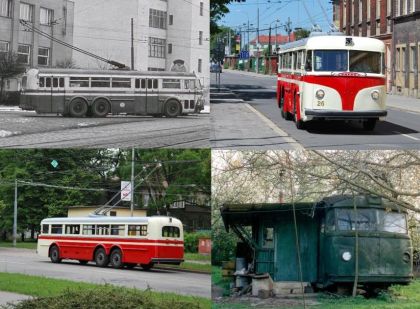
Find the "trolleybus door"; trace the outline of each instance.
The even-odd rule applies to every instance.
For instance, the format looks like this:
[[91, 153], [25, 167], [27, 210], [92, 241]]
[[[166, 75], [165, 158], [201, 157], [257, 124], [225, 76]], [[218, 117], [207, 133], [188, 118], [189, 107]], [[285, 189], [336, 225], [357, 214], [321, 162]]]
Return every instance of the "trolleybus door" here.
[[147, 86], [146, 88], [147, 83], [147, 79], [143, 78], [141, 79], [136, 79], [135, 82], [135, 106], [134, 108], [135, 114], [139, 114], [144, 115], [148, 112], [146, 111], [147, 99]]
[[146, 106], [147, 114], [156, 114], [160, 112], [158, 104], [159, 104], [159, 98], [158, 83], [158, 79], [147, 79], [147, 87]]
[[64, 112], [65, 100], [65, 92], [64, 81], [64, 77], [52, 77], [51, 90], [51, 112], [56, 113], [62, 113]]

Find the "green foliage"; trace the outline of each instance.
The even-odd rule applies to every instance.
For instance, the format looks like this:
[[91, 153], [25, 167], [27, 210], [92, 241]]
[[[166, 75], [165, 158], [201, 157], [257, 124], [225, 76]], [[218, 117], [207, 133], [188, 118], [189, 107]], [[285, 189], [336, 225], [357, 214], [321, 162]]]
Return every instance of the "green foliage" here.
[[299, 29], [294, 32], [295, 36], [295, 40], [298, 40], [309, 37], [311, 31], [307, 29], [301, 28], [303, 29]]
[[218, 27], [217, 23], [223, 16], [229, 12], [229, 10], [226, 5], [233, 1], [231, 0], [213, 0], [211, 1], [210, 2], [210, 30], [212, 35], [219, 32], [220, 30], [219, 25]]
[[202, 232], [198, 232], [196, 233], [185, 233], [184, 236], [184, 248], [185, 252], [192, 253], [197, 253], [198, 251], [198, 242], [199, 238], [204, 237], [208, 237], [210, 236], [209, 233]]
[[12, 309], [26, 309], [81, 308], [157, 308], [169, 308], [173, 309], [190, 308], [210, 308], [210, 300], [198, 297], [183, 296], [171, 293], [161, 293], [148, 290], [144, 291], [129, 288], [115, 287], [108, 285], [97, 285], [80, 282], [75, 282], [64, 280], [52, 279], [25, 275], [0, 273], [0, 290], [22, 293], [29, 295], [36, 296], [37, 298], [24, 301], [14, 305], [9, 305], [3, 308]]
[[[148, 207], [154, 209], [160, 210], [162, 215], [166, 206], [176, 201], [185, 200], [203, 205], [207, 203], [211, 192], [211, 171], [210, 167], [211, 161], [211, 153], [209, 149], [186, 149], [182, 150], [170, 149], [157, 149], [155, 150], [136, 150], [135, 158], [136, 162], [135, 175], [139, 174], [144, 166], [149, 166], [149, 170], [161, 162], [161, 167], [157, 169], [154, 173], [144, 180], [141, 186], [142, 189], [154, 194], [154, 200], [150, 201]], [[116, 171], [115, 175], [124, 180], [129, 180], [131, 176], [131, 151], [120, 151], [120, 164]], [[143, 206], [139, 189], [136, 190], [135, 202], [139, 205]]]
[[238, 240], [236, 236], [232, 233], [227, 233], [224, 228], [225, 227], [219, 226], [213, 226], [212, 231], [212, 265], [221, 265], [222, 261], [226, 261], [231, 260], [235, 257], [236, 244]]

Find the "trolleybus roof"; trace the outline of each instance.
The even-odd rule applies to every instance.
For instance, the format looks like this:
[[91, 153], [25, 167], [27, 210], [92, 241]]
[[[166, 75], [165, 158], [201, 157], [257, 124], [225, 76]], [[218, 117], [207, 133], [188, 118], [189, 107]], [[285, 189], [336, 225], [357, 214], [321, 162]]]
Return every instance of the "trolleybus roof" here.
[[162, 216], [140, 217], [132, 217], [98, 216], [92, 216], [88, 217], [65, 217], [51, 218], [47, 218], [41, 221], [41, 224], [54, 224], [54, 223], [58, 224], [62, 223], [77, 224], [90, 223], [94, 224], [103, 223], [119, 223], [123, 222], [128, 223], [140, 223], [159, 222], [163, 223], [166, 222], [170, 223], [171, 222], [181, 224], [180, 220], [173, 217]]

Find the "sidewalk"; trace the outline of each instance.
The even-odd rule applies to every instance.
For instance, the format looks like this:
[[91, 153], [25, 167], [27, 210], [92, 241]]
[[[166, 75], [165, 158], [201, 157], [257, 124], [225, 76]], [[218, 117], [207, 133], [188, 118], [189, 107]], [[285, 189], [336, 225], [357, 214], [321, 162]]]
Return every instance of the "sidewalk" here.
[[[387, 106], [393, 108], [405, 111], [415, 112], [416, 113], [420, 113], [420, 99], [398, 95], [388, 94], [387, 97]], [[224, 69], [224, 71], [229, 73], [245, 75], [270, 79], [277, 80], [277, 77], [274, 75], [266, 75], [253, 72], [241, 71], [238, 70]]]
[[0, 291], [0, 306], [6, 305], [8, 303], [16, 303], [20, 301], [32, 298], [31, 296], [30, 296], [19, 294], [8, 292]]

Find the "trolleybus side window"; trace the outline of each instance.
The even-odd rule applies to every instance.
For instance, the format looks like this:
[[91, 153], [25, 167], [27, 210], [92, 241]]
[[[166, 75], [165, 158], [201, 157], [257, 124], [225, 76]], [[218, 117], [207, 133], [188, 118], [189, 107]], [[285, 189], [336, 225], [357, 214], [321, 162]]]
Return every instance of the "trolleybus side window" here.
[[149, 89], [153, 89], [153, 80], [152, 79], [148, 79], [147, 82], [147, 88]]
[[62, 77], [60, 78], [59, 79], [59, 86], [62, 88], [64, 88], [64, 78]]
[[131, 79], [127, 78], [114, 78], [116, 77], [112, 78], [112, 88], [131, 88]]
[[63, 230], [63, 225], [61, 224], [52, 224], [51, 227], [51, 234], [62, 234]]
[[45, 86], [46, 88], [50, 88], [51, 86], [51, 79], [52, 78], [48, 77], [45, 79], [46, 83], [45, 81]]
[[91, 80], [91, 87], [109, 88], [110, 86], [110, 78], [108, 77], [92, 77]]
[[147, 225], [128, 225], [128, 236], [146, 236], [147, 234]]
[[179, 79], [163, 79], [162, 86], [162, 88], [166, 88], [166, 89], [170, 88], [175, 89], [180, 89], [181, 87], [181, 83]]
[[310, 51], [307, 51], [306, 55], [305, 68], [306, 71], [312, 71], [312, 50], [308, 50]]
[[80, 225], [75, 225], [71, 224], [73, 225], [65, 225], [65, 234], [72, 234], [79, 235], [80, 233]]
[[[89, 77], [70, 77], [70, 87], [89, 87]], [[48, 88], [48, 85], [47, 86]]]
[[136, 79], [135, 82], [135, 88], [137, 89], [142, 88], [140, 89], [145, 89], [146, 87], [146, 79]]
[[99, 235], [107, 235], [111, 234], [109, 232], [110, 225], [97, 225], [96, 228], [96, 234]]
[[122, 236], [126, 235], [125, 234], [125, 225], [111, 225], [111, 235]]
[[300, 70], [299, 71], [301, 70], [302, 62], [302, 56], [303, 52], [302, 51], [298, 51], [297, 56], [296, 70]]
[[48, 234], [49, 232], [49, 225], [47, 224], [43, 224], [42, 227], [42, 234]]
[[179, 238], [180, 236], [180, 231], [178, 227], [172, 226], [164, 226], [162, 229], [162, 237], [166, 237]]
[[58, 78], [53, 78], [53, 87], [56, 88], [57, 88], [59, 83], [58, 82]]
[[82, 233], [85, 235], [95, 235], [95, 225], [83, 225], [83, 228]]
[[157, 89], [158, 87], [158, 79], [153, 79], [153, 89]]
[[[39, 80], [39, 87], [41, 88], [45, 87], [45, 79], [44, 77], [40, 77]], [[22, 83], [23, 85], [23, 81], [25, 78], [26, 81], [26, 77], [24, 77], [24, 79], [22, 79]]]

